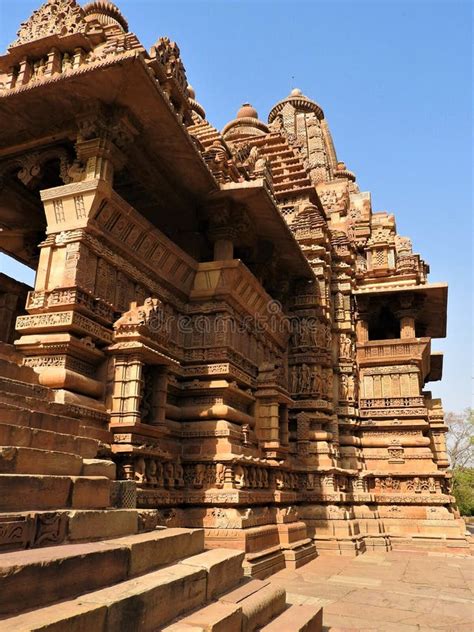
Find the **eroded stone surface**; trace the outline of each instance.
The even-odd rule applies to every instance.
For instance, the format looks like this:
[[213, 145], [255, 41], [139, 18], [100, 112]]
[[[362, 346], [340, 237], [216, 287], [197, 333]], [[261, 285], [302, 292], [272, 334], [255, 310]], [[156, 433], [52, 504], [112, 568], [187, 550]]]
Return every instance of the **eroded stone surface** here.
[[290, 603], [318, 605], [323, 607], [323, 621], [324, 629], [335, 631], [340, 629], [389, 631], [414, 632], [417, 628], [428, 631], [470, 629], [474, 607], [474, 593], [470, 588], [463, 574], [472, 572], [472, 557], [452, 554], [421, 554], [411, 551], [380, 554], [369, 553], [357, 558], [320, 558], [295, 571], [282, 570], [271, 578], [272, 582], [285, 587], [287, 591], [287, 599]]

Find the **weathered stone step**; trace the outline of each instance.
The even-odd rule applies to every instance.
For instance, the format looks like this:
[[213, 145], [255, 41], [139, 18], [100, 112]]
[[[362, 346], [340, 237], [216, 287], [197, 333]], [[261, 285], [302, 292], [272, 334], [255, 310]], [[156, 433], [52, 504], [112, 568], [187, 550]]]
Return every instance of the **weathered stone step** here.
[[79, 435], [83, 435], [80, 431], [81, 425], [80, 420], [75, 418], [66, 418], [62, 415], [51, 412], [51, 401], [40, 405], [36, 399], [5, 392], [0, 390], [0, 423], [40, 429], [46, 431]]
[[285, 591], [282, 587], [272, 585], [269, 581], [255, 580], [250, 580], [229, 593], [220, 597], [218, 600], [224, 603], [239, 605], [242, 609], [242, 632], [252, 632], [264, 626], [285, 609], [286, 605], [286, 595]]
[[72, 543], [85, 542], [134, 535], [139, 532], [148, 532], [156, 529], [156, 521], [151, 520], [149, 514], [151, 510], [129, 509], [119, 509], [100, 510], [70, 510], [11, 512], [0, 513], [0, 552], [25, 549], [60, 545], [68, 542]]
[[63, 452], [74, 454], [90, 459], [95, 457], [100, 446], [100, 442], [91, 438], [20, 425], [7, 423], [0, 423], [0, 445], [10, 445]]
[[[0, 423], [25, 426], [62, 433], [71, 434], [93, 438], [98, 442], [107, 443], [111, 441], [111, 435], [107, 428], [107, 417], [105, 410], [98, 413], [102, 420], [87, 419], [87, 408], [83, 408], [85, 416], [70, 416], [67, 406], [60, 402], [39, 400], [35, 395], [34, 386], [24, 383], [20, 383], [22, 392], [4, 390], [12, 385], [2, 384], [2, 379], [0, 374]], [[94, 417], [98, 414], [95, 408], [92, 412]], [[29, 389], [33, 389], [30, 395], [25, 394]], [[50, 396], [53, 391], [49, 390]]]
[[116, 465], [112, 460], [98, 459], [82, 459], [82, 470], [81, 474], [84, 476], [98, 476], [105, 477], [111, 480], [115, 480], [116, 476]]
[[68, 475], [77, 476], [82, 473], [83, 463], [81, 457], [70, 453], [62, 452], [10, 445], [0, 445], [0, 474], [36, 474], [59, 475]]
[[[83, 632], [87, 630], [95, 632], [156, 632], [177, 616], [201, 606], [205, 603], [206, 589], [206, 573], [203, 569], [177, 564], [154, 572], [85, 594], [76, 598], [6, 619], [0, 621], [0, 632], [66, 632]], [[90, 571], [90, 576], [96, 575], [102, 567], [98, 565]], [[119, 562], [115, 559], [116, 568]]]
[[216, 632], [241, 632], [242, 622], [242, 608], [238, 605], [219, 602], [215, 602], [197, 610], [174, 623], [164, 628], [161, 632], [191, 632], [195, 631]]
[[[45, 605], [64, 599], [74, 598], [86, 592], [121, 582], [166, 564], [170, 564], [185, 556], [192, 556], [202, 551], [204, 544], [204, 532], [197, 529], [166, 529], [92, 543], [62, 545], [52, 547], [6, 553], [0, 556], [0, 616]], [[207, 570], [203, 559], [202, 564], [186, 567], [201, 571], [205, 579], [203, 589], [205, 597], [207, 588]], [[30, 590], [24, 587], [35, 587]]]
[[66, 476], [23, 474], [0, 474], [0, 511], [7, 511], [11, 512], [20, 511], [68, 508], [85, 509], [98, 509], [107, 508], [110, 504], [110, 480], [104, 477]]
[[195, 566], [199, 568], [203, 568], [207, 573], [207, 587], [206, 598], [209, 601], [235, 587], [240, 583], [243, 577], [243, 570], [242, 563], [246, 552], [220, 548], [217, 548], [200, 553], [191, 557], [187, 557], [181, 562], [189, 566]]
[[322, 632], [322, 609], [320, 606], [308, 605], [292, 605], [265, 626], [261, 628], [260, 632]]

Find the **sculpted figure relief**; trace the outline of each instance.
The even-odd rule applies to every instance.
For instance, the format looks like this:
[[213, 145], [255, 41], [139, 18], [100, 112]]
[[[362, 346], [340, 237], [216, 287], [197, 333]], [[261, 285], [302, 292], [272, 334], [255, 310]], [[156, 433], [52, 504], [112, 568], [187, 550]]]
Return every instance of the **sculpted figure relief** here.
[[351, 338], [346, 333], [341, 333], [339, 341], [339, 354], [341, 358], [348, 358], [346, 359], [352, 358], [353, 347]]

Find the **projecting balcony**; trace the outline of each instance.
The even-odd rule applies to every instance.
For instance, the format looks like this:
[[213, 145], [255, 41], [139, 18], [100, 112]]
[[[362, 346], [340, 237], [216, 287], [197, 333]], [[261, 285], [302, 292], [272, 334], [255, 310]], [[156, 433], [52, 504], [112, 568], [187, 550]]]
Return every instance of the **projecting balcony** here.
[[423, 379], [428, 375], [430, 368], [431, 338], [406, 338], [404, 339], [395, 339], [371, 341], [357, 344], [357, 359], [360, 367], [388, 365], [395, 364], [414, 364], [418, 366], [422, 373]]

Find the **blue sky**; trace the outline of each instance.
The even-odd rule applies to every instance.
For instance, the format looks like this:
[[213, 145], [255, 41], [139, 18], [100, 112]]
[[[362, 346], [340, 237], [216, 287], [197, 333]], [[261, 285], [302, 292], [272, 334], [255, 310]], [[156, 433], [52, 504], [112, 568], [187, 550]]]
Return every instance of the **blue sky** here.
[[[379, 1], [217, 0], [124, 0], [117, 2], [131, 27], [145, 46], [150, 47], [161, 34], [178, 41], [189, 79], [211, 122], [219, 128], [232, 119], [242, 102], [251, 101], [264, 121], [273, 104], [298, 87], [323, 107], [334, 138], [339, 159], [357, 174], [360, 189], [372, 191], [373, 209], [396, 213], [398, 232], [412, 238], [415, 252], [419, 252], [431, 266], [430, 280], [449, 282], [448, 340], [434, 340], [433, 349], [445, 351], [444, 382], [431, 384], [433, 395], [443, 397], [445, 410], [459, 410], [472, 404], [473, 349], [472, 182], [472, 50], [472, 7], [469, 1]], [[18, 26], [41, 3], [29, 0], [0, 0], [0, 47], [3, 51], [14, 38]], [[1, 256], [0, 271], [28, 280], [23, 270]]]

